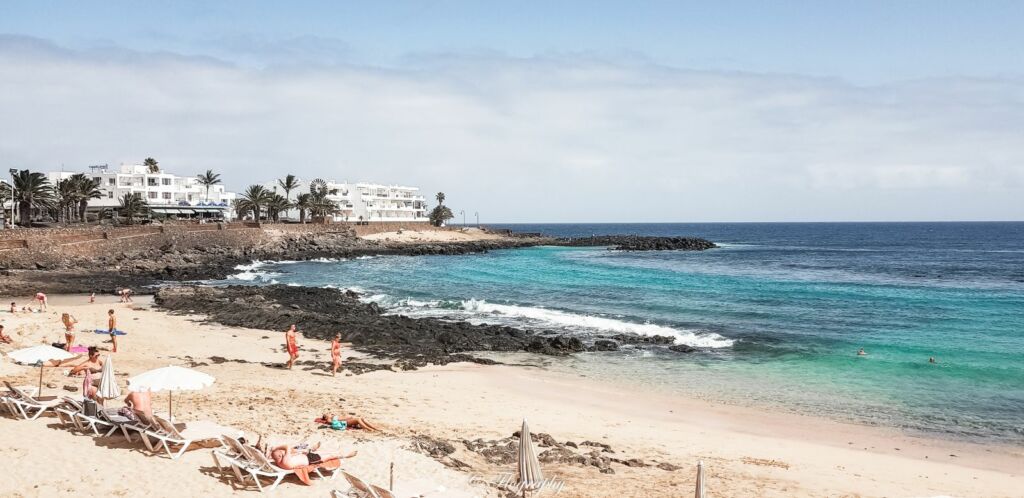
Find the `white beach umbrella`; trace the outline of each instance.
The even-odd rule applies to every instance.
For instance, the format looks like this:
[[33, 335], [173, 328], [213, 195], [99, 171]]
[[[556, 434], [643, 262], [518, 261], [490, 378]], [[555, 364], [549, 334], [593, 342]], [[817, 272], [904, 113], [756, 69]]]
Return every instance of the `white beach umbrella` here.
[[43, 368], [47, 362], [54, 360], [62, 361], [76, 356], [64, 350], [48, 345], [39, 345], [10, 352], [8, 355], [11, 359], [18, 363], [40, 367], [39, 387], [39, 394], [42, 393]]
[[114, 375], [114, 369], [112, 359], [109, 355], [104, 358], [104, 365], [101, 374], [101, 380], [97, 396], [106, 399], [113, 399], [121, 397], [121, 392]]
[[695, 490], [695, 498], [705, 498], [704, 483], [704, 479], [703, 462], [699, 460], [697, 468], [697, 474]]
[[172, 407], [172, 392], [179, 391], [200, 390], [210, 386], [215, 382], [215, 378], [205, 373], [192, 369], [176, 366], [169, 366], [145, 372], [129, 379], [129, 390], [136, 392], [149, 391], [155, 392], [168, 391], [169, 415], [173, 416]]
[[532, 491], [540, 489], [543, 485], [544, 477], [532, 443], [532, 440], [526, 419], [524, 418], [520, 435], [520, 441], [518, 450], [518, 480], [525, 497], [527, 491]]

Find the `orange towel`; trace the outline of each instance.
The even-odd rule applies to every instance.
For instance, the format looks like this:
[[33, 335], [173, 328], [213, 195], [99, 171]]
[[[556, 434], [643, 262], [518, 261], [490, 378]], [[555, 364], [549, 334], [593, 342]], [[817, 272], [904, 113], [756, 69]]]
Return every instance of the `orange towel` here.
[[295, 474], [305, 485], [311, 485], [309, 474], [319, 467], [326, 470], [334, 470], [340, 468], [340, 459], [332, 459], [320, 463], [300, 468], [294, 469]]

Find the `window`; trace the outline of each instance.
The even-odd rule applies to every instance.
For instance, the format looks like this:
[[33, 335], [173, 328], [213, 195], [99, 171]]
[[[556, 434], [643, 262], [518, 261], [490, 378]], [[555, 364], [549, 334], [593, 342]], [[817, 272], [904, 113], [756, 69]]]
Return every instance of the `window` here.
[[168, 178], [163, 178], [162, 181], [162, 185], [166, 186], [170, 186], [172, 183], [172, 179]]
[[113, 199], [114, 197], [114, 192], [112, 191], [108, 191], [107, 194], [108, 199]]
[[158, 193], [156, 192], [148, 192], [148, 198], [151, 199], [157, 199], [158, 195]]
[[157, 178], [148, 178], [147, 181], [148, 186], [158, 186]]
[[101, 183], [102, 180], [101, 177], [93, 177], [94, 182], [98, 184]]
[[108, 181], [108, 185], [113, 186], [115, 185], [115, 179], [113, 178], [109, 178]]
[[170, 200], [172, 198], [172, 194], [169, 192], [165, 192], [162, 194], [162, 198], [166, 200]]

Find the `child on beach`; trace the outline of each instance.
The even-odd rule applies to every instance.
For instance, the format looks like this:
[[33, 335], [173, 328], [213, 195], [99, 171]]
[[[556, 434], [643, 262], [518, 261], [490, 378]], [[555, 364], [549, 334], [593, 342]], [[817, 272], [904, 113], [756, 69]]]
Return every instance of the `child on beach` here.
[[112, 352], [117, 353], [117, 341], [115, 332], [117, 323], [115, 312], [112, 308], [108, 312], [108, 331], [110, 335], [112, 344]]
[[9, 312], [12, 313], [12, 314], [17, 312], [17, 306], [15, 302], [11, 302]]
[[296, 325], [292, 324], [289, 329], [285, 332], [286, 348], [290, 358], [286, 364], [286, 369], [291, 369], [295, 361], [298, 357], [297, 334]]
[[1, 323], [0, 326], [0, 342], [1, 342], [9, 344], [13, 343], [11, 337], [4, 334], [4, 327]]

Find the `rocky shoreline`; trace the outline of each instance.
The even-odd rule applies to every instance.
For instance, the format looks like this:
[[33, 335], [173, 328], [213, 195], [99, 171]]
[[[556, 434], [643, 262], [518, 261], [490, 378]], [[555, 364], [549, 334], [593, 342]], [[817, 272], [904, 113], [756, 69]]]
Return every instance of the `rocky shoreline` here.
[[377, 304], [359, 301], [357, 293], [330, 288], [316, 288], [279, 285], [261, 286], [214, 286], [183, 285], [160, 288], [155, 295], [156, 305], [175, 313], [203, 315], [207, 320], [224, 325], [284, 332], [291, 324], [297, 324], [306, 339], [329, 341], [339, 332], [344, 342], [351, 342], [356, 350], [380, 359], [393, 360], [395, 368], [409, 370], [430, 364], [441, 365], [461, 360], [489, 364], [496, 362], [466, 354], [474, 352], [525, 352], [556, 356], [588, 351], [615, 351], [622, 345], [676, 348], [671, 337], [619, 334], [589, 338], [585, 342], [577, 337], [550, 331], [533, 331], [495, 325], [475, 325], [467, 322], [434, 318], [413, 318], [385, 313]]

